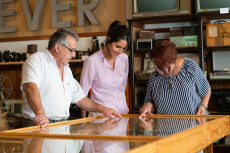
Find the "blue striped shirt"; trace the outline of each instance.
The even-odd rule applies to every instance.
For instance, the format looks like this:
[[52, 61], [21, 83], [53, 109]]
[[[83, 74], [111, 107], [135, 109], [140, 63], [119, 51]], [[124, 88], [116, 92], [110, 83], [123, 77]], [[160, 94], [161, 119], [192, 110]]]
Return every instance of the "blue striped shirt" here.
[[153, 130], [153, 136], [166, 136], [174, 134], [185, 130], [196, 126], [199, 125], [196, 119], [194, 118], [156, 118], [154, 123], [156, 126]]
[[[202, 99], [209, 91], [210, 86], [199, 66], [196, 62], [188, 58], [184, 58], [184, 62], [182, 67], [180, 71], [176, 74], [174, 76], [170, 76], [166, 77], [161, 75], [155, 70], [150, 77], [147, 88], [147, 90], [144, 102], [149, 102], [153, 103], [157, 114], [175, 114], [194, 115], [197, 111], [197, 109], [200, 104]], [[208, 114], [208, 112], [205, 113]]]

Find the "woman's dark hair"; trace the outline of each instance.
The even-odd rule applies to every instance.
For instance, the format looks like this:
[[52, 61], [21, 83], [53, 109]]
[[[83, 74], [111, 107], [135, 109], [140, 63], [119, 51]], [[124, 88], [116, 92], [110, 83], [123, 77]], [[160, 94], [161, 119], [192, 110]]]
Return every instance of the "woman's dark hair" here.
[[177, 52], [175, 44], [173, 42], [165, 40], [158, 42], [150, 52], [150, 57], [159, 68], [160, 70], [165, 71], [165, 67], [169, 69], [170, 72], [170, 64], [175, 63], [177, 58]]
[[110, 44], [114, 42], [117, 42], [121, 40], [126, 40], [128, 44], [129, 47], [130, 41], [130, 33], [128, 29], [125, 25], [121, 25], [121, 22], [120, 22], [116, 20], [117, 21], [112, 22], [109, 27], [109, 29], [107, 33], [107, 38], [109, 38], [106, 42], [106, 44], [110, 43]]

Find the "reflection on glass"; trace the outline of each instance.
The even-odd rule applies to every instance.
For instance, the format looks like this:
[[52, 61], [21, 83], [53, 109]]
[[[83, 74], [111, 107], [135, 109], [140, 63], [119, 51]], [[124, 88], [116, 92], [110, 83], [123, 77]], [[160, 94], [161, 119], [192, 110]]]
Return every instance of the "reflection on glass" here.
[[[129, 142], [125, 142], [119, 141], [115, 142], [111, 141], [96, 141], [88, 140], [83, 144], [82, 153], [120, 153], [121, 153], [125, 152], [129, 150], [130, 150]], [[103, 131], [100, 135], [105, 135], [118, 136], [116, 135], [122, 136], [126, 136], [126, 134], [128, 123], [129, 118], [122, 118], [116, 126], [115, 128], [108, 130]], [[105, 119], [100, 119], [102, 120], [97, 120], [93, 122], [95, 123], [103, 123], [107, 120]]]
[[[38, 138], [34, 139], [30, 138], [0, 138], [0, 152], [3, 153], [79, 153], [79, 152], [83, 153], [84, 151], [81, 144], [85, 143], [84, 140], [78, 140], [58, 139], [54, 139]], [[138, 141], [134, 142], [124, 141], [125, 142], [117, 141], [88, 141], [91, 142], [90, 147], [92, 148], [88, 148], [87, 153], [100, 152], [107, 153], [122, 153], [124, 152], [142, 145], [148, 143], [149, 141], [138, 142]], [[124, 145], [121, 144], [124, 143]]]
[[[187, 129], [194, 127], [209, 121], [213, 120], [215, 118], [146, 118], [140, 119], [137, 117], [123, 117], [122, 119], [118, 118], [114, 119], [102, 118], [91, 121], [80, 123], [71, 123], [71, 125], [64, 125], [56, 127], [50, 127], [48, 133], [49, 134], [82, 135], [92, 135], [115, 136], [152, 136], [161, 137], [180, 132]], [[39, 134], [42, 131], [32, 131]]]
[[199, 125], [211, 120], [213, 119], [199, 118], [145, 118], [147, 117], [140, 119], [140, 127], [143, 129], [139, 131], [137, 131], [136, 135], [156, 136], [158, 136], [162, 137], [174, 134], [185, 130]]
[[129, 142], [115, 141], [117, 142], [109, 141], [85, 141], [84, 145], [83, 143], [82, 153], [122, 153], [130, 150]]
[[82, 145], [84, 141], [82, 140], [72, 140], [54, 139], [25, 139], [23, 143], [24, 147], [24, 152], [27, 153], [78, 153], [81, 151]]
[[27, 153], [78, 153], [80, 152], [84, 141], [82, 140], [72, 140], [54, 139], [24, 139], [23, 144], [24, 148], [24, 152]]
[[[128, 118], [124, 119], [117, 118], [113, 119], [103, 118], [90, 122], [88, 122], [80, 124], [74, 124], [70, 125], [71, 133], [72, 134], [78, 135], [110, 135], [110, 134], [114, 135], [115, 134], [116, 136], [116, 132], [110, 132], [107, 134], [107, 131], [119, 131], [118, 134], [121, 130], [124, 132], [126, 132], [126, 129], [127, 125], [126, 127], [122, 126], [124, 124], [120, 124], [127, 120], [128, 122]], [[126, 128], [124, 129], [120, 129], [122, 128]]]
[[[0, 152], [9, 152], [32, 153], [70, 153], [74, 152], [76, 153], [80, 152], [85, 153], [97, 153], [101, 152], [106, 153], [114, 153], [112, 152], [120, 153], [124, 152], [142, 145], [154, 140], [158, 139], [158, 137], [162, 137], [177, 133], [210, 121], [216, 118], [152, 118], [144, 118], [140, 119], [137, 117], [123, 117], [122, 119], [118, 118], [114, 119], [102, 118], [91, 121], [80, 123], [63, 124], [59, 126], [47, 128], [40, 129], [39, 131], [31, 131], [34, 133], [40, 133], [50, 135], [48, 134], [63, 135], [90, 135], [92, 138], [91, 140], [82, 140], [77, 138], [69, 139], [48, 139], [44, 137], [35, 139], [30, 138], [24, 139], [15, 139], [11, 141], [11, 137], [6, 140], [6, 138], [0, 138]], [[93, 138], [95, 135], [107, 136], [111, 136], [110, 141], [99, 141]], [[127, 140], [127, 139], [120, 141], [114, 136], [137, 136], [135, 139]], [[138, 136], [145, 136], [147, 137], [141, 137], [138, 141]], [[147, 136], [153, 136], [149, 140]], [[112, 138], [116, 138], [116, 141], [112, 141]]]
[[[25, 153], [78, 153], [80, 152], [84, 141], [82, 140], [76, 140], [50, 139], [24, 139], [23, 146], [24, 144], [24, 149]], [[57, 133], [62, 134], [70, 134], [70, 125], [64, 125], [66, 126], [62, 126], [54, 128], [49, 129], [47, 128], [43, 128], [37, 133], [48, 134], [46, 133], [53, 134]]]

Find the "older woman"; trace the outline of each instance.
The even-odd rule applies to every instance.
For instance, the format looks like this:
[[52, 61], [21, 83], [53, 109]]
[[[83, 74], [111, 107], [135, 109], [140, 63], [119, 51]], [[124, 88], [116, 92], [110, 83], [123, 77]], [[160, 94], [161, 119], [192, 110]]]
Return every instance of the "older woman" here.
[[198, 64], [191, 59], [187, 58], [177, 58], [177, 51], [173, 42], [168, 41], [164, 40], [166, 41], [159, 42], [150, 53], [150, 56], [153, 60], [156, 71], [154, 71], [149, 80], [145, 100], [145, 104], [140, 110], [140, 118], [144, 117], [151, 114], [154, 112], [158, 114], [178, 114], [195, 115], [193, 114], [201, 115], [208, 114], [207, 107], [211, 93], [210, 85], [205, 77], [202, 72]]

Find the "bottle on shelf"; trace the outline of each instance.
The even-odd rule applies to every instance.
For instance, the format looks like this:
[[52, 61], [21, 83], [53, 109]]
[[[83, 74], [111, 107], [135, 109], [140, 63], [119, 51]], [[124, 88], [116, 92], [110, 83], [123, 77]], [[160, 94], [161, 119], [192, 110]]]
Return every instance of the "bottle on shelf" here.
[[99, 50], [99, 41], [96, 36], [93, 36], [92, 39], [92, 51], [95, 52]]

